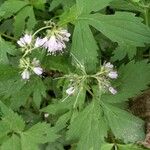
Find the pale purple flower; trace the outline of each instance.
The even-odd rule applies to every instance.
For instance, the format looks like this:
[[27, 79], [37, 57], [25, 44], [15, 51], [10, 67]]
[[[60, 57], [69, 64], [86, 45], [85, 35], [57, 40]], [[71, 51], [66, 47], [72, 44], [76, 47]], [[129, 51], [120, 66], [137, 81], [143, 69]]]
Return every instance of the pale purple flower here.
[[118, 75], [117, 71], [111, 71], [108, 73], [108, 77], [112, 79], [117, 79]]
[[117, 90], [112, 87], [109, 87], [109, 91], [114, 95], [117, 94]]
[[66, 48], [66, 46], [65, 42], [68, 42], [69, 41], [69, 37], [72, 35], [66, 30], [62, 30], [61, 27], [59, 30], [58, 28], [55, 32], [54, 30], [53, 33], [51, 36], [47, 37], [48, 39], [43, 46], [45, 48], [49, 51], [48, 52], [52, 53], [61, 52]]
[[73, 87], [71, 87], [67, 89], [66, 92], [68, 95], [72, 95], [75, 91], [75, 88]]
[[40, 38], [38, 36], [35, 42], [35, 47], [37, 48], [43, 46], [47, 41], [48, 40], [47, 37], [43, 38]]
[[19, 46], [20, 45], [22, 47], [24, 47], [31, 44], [32, 40], [32, 35], [26, 34], [25, 33], [24, 37], [20, 38], [17, 42]]
[[21, 77], [22, 75], [22, 79], [27, 80], [30, 78], [30, 72], [26, 69], [22, 72]]
[[31, 43], [32, 39], [32, 35], [25, 34], [25, 36], [23, 38], [25, 42], [25, 43], [29, 45]]
[[35, 74], [40, 75], [43, 73], [43, 69], [40, 67], [34, 67], [33, 70]]

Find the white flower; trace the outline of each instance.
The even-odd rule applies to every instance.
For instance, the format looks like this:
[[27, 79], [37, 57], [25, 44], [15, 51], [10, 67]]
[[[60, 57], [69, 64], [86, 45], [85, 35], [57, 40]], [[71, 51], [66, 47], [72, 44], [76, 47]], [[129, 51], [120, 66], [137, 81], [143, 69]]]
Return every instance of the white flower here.
[[27, 45], [31, 44], [32, 40], [32, 35], [26, 34], [25, 33], [24, 37], [20, 38], [17, 42], [21, 47], [25, 47]]
[[112, 71], [108, 73], [108, 77], [110, 77], [112, 79], [117, 79], [118, 75], [117, 71]]
[[116, 91], [113, 87], [109, 87], [109, 91], [114, 95], [117, 94], [117, 89]]
[[35, 42], [35, 47], [37, 48], [43, 46], [47, 41], [48, 40], [47, 37], [43, 38], [40, 38], [38, 36]]
[[22, 75], [22, 79], [27, 80], [30, 78], [30, 72], [26, 69], [22, 72], [21, 77]]
[[104, 67], [107, 69], [113, 69], [114, 65], [109, 62], [108, 61], [105, 65], [104, 63]]
[[43, 69], [40, 67], [34, 67], [33, 70], [35, 74], [40, 75], [43, 73]]
[[66, 92], [68, 95], [72, 95], [75, 91], [75, 88], [73, 87], [71, 87], [67, 89]]
[[32, 62], [32, 64], [35, 68], [35, 66], [39, 66], [40, 65], [40, 61], [35, 58], [34, 58]]
[[45, 118], [48, 118], [49, 116], [48, 112], [47, 114], [46, 112], [44, 115]]

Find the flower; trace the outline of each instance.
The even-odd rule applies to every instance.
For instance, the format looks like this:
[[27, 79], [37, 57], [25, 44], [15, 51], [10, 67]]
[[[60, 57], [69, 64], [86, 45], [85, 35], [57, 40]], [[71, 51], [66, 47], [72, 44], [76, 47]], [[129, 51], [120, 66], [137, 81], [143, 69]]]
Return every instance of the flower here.
[[17, 42], [21, 47], [24, 47], [31, 44], [32, 40], [32, 35], [26, 34], [25, 33], [24, 37], [20, 38]]
[[32, 68], [33, 72], [38, 75], [41, 75], [43, 72], [43, 70], [40, 66], [40, 61], [35, 58], [34, 58], [32, 62], [33, 67]]
[[70, 32], [69, 34], [68, 31], [60, 28], [52, 30], [49, 31], [50, 36], [49, 34], [47, 37], [47, 39], [48, 39], [43, 46], [45, 48], [49, 51], [47, 52], [54, 53], [55, 53], [59, 51], [59, 52], [63, 52], [61, 51], [66, 48], [66, 44], [64, 43], [69, 41], [69, 37], [71, 36]]
[[39, 66], [40, 65], [40, 61], [35, 58], [34, 58], [32, 62], [32, 64], [35, 68], [35, 66]]
[[21, 77], [22, 75], [22, 79], [27, 80], [30, 78], [30, 72], [26, 69], [22, 72]]
[[43, 38], [40, 38], [38, 36], [35, 42], [35, 47], [37, 48], [43, 46], [47, 41], [48, 40], [47, 37]]
[[108, 73], [108, 77], [112, 79], [117, 79], [118, 75], [117, 71], [111, 71]]
[[104, 64], [104, 67], [107, 69], [113, 69], [114, 65], [109, 62], [108, 62]]
[[46, 112], [44, 115], [45, 118], [48, 118], [49, 116], [48, 112], [47, 114]]
[[113, 95], [117, 94], [117, 90], [116, 90], [112, 87], [110, 85], [109, 90]]
[[66, 92], [68, 95], [72, 95], [75, 91], [75, 88], [73, 87], [71, 87], [67, 89]]
[[34, 67], [33, 70], [35, 74], [40, 75], [43, 73], [43, 69], [40, 67]]

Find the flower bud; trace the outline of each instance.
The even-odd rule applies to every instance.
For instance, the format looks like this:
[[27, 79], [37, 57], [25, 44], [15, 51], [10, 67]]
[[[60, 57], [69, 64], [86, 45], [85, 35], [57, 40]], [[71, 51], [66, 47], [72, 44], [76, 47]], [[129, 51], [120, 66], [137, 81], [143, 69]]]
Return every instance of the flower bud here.
[[72, 95], [75, 91], [75, 88], [73, 87], [71, 87], [67, 89], [66, 92], [68, 95]]
[[109, 87], [109, 91], [114, 95], [117, 94], [117, 89], [116, 91], [113, 87]]
[[30, 78], [30, 72], [26, 69], [22, 72], [21, 77], [22, 75], [22, 79], [27, 80]]
[[40, 75], [43, 73], [43, 69], [40, 67], [34, 67], [33, 70], [35, 74]]

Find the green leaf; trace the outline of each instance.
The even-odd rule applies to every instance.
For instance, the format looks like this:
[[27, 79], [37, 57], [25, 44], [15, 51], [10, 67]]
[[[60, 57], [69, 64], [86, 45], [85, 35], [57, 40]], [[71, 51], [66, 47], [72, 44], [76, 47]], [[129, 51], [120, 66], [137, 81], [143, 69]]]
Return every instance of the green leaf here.
[[58, 103], [51, 104], [46, 107], [41, 109], [42, 112], [47, 112], [47, 113], [55, 115], [61, 113], [61, 112], [65, 112], [69, 110], [70, 106], [70, 104], [66, 102], [56, 102]]
[[15, 113], [4, 105], [0, 100], [0, 109], [3, 115], [2, 119], [1, 123], [2, 121], [2, 124], [6, 126], [8, 131], [10, 132], [11, 131], [18, 132], [23, 130], [25, 126], [25, 124], [23, 120], [19, 115]]
[[[42, 100], [42, 98], [46, 96], [46, 88], [43, 82], [40, 78], [33, 78], [29, 81], [31, 82], [24, 83], [26, 82], [21, 81], [21, 79], [16, 81], [10, 81], [6, 83], [5, 82], [7, 88], [6, 89], [4, 94], [5, 96], [5, 98], [9, 98], [10, 100], [11, 105], [9, 106], [13, 109], [17, 109], [21, 106], [25, 105], [27, 100], [29, 99], [32, 94], [33, 96], [33, 101], [35, 104], [37, 108], [39, 108]], [[7, 83], [9, 83], [8, 87], [7, 84]]]
[[90, 0], [76, 0], [77, 2], [77, 8], [79, 12], [84, 13], [90, 13], [92, 11], [96, 11], [100, 10], [109, 5], [109, 2], [113, 1], [111, 0], [94, 0], [96, 1]]
[[7, 141], [2, 144], [1, 149], [2, 150], [21, 150], [21, 145], [19, 137], [17, 135], [13, 134]]
[[73, 6], [73, 5], [75, 2], [75, 0], [53, 0], [50, 5], [50, 7], [49, 11], [51, 11], [60, 5], [62, 5], [64, 9], [68, 9]]
[[64, 11], [65, 10], [68, 10], [70, 8], [75, 4], [76, 0], [63, 0], [62, 4], [63, 6]]
[[50, 126], [49, 124], [43, 123], [39, 123], [33, 126], [28, 130], [25, 132], [21, 133], [21, 138], [22, 150], [39, 150], [38, 145], [44, 143], [42, 144], [49, 142], [54, 142], [58, 137], [54, 131]]
[[118, 103], [129, 100], [127, 99], [130, 98], [131, 98], [139, 94], [144, 90], [148, 88], [148, 84], [150, 83], [149, 76], [150, 78], [150, 65], [146, 63], [148, 62], [146, 61], [142, 61], [134, 63], [134, 60], [126, 65], [121, 66], [119, 70], [119, 78], [117, 82], [121, 84], [117, 87], [118, 93], [115, 95], [104, 95], [102, 96], [104, 101], [108, 101], [111, 103]]
[[14, 25], [14, 33], [16, 37], [22, 36], [21, 35], [24, 31], [26, 26], [26, 30], [31, 31], [32, 31], [32, 30], [37, 22], [36, 21], [34, 13], [33, 8], [32, 6], [28, 6], [24, 8], [15, 16], [15, 21], [13, 25]]
[[103, 106], [104, 115], [106, 118], [108, 122], [109, 126], [114, 134], [116, 138], [121, 139], [126, 143], [131, 142], [135, 142], [144, 140], [145, 136], [144, 129], [144, 121], [143, 121], [140, 119], [125, 111], [113, 106], [106, 103]]
[[32, 0], [30, 1], [34, 8], [35, 7], [36, 9], [43, 10], [45, 9], [45, 6], [46, 0]]
[[[12, 81], [14, 79], [18, 78], [18, 74], [19, 76], [18, 72], [19, 72], [18, 68], [13, 67], [9, 65], [1, 64], [0, 67], [0, 82], [1, 80], [0, 84], [4, 83], [4, 85], [7, 80], [11, 80]], [[2, 87], [5, 88], [5, 86]], [[7, 87], [7, 84], [6, 85]]]
[[88, 72], [94, 72], [96, 70], [96, 66], [98, 62], [99, 62], [97, 58], [98, 56], [98, 47], [93, 36], [89, 26], [86, 22], [87, 21], [77, 21], [75, 25], [74, 33], [73, 36], [73, 40], [72, 47], [71, 51], [76, 58], [85, 66], [86, 66]]
[[107, 144], [103, 144], [100, 150], [112, 150], [112, 149], [114, 145], [115, 144], [111, 144], [105, 143]]
[[15, 55], [16, 50], [14, 45], [11, 43], [6, 41], [0, 37], [0, 63], [4, 64], [8, 64], [9, 62], [8, 55], [7, 57], [8, 54], [13, 55]]
[[72, 70], [71, 66], [71, 62], [68, 58], [68, 56], [47, 56], [43, 61], [42, 63], [45, 68], [51, 70], [58, 71], [66, 73], [70, 72]]
[[136, 4], [131, 3], [130, 1], [120, 0], [113, 0], [110, 4], [110, 6], [118, 10], [134, 11], [138, 11], [143, 12], [143, 9]]
[[144, 43], [149, 43], [150, 41], [150, 31], [148, 27], [141, 23], [142, 19], [138, 17], [135, 17], [135, 14], [126, 12], [118, 12], [114, 15], [110, 15], [94, 14], [82, 16], [78, 19], [85, 20], [91, 25], [101, 32], [106, 36], [112, 40], [113, 42], [117, 42], [122, 45], [129, 45], [139, 47], [145, 46]]
[[144, 148], [142, 148], [137, 145], [130, 144], [122, 145], [118, 144], [117, 147], [118, 145], [119, 150], [147, 150]]
[[55, 129], [58, 131], [62, 130], [63, 129], [67, 126], [67, 122], [68, 122], [71, 116], [71, 112], [68, 112], [66, 113], [61, 116], [60, 116], [55, 125]]
[[46, 87], [43, 82], [43, 81], [39, 79], [39, 80], [36, 81], [34, 85], [33, 96], [33, 100], [37, 107], [39, 108], [43, 97], [46, 97]]
[[23, 1], [18, 0], [14, 0], [12, 1], [5, 1], [0, 7], [0, 13], [3, 12], [5, 12], [3, 16], [4, 19], [5, 17], [5, 19], [11, 16], [16, 13], [21, 9], [27, 5], [29, 4]]
[[62, 0], [54, 0], [50, 3], [50, 7], [49, 11], [51, 11], [58, 6], [64, 1]]
[[91, 149], [95, 150], [99, 150], [101, 146], [101, 145], [104, 141], [104, 137], [107, 136], [107, 126], [105, 121], [102, 116], [102, 113], [99, 108], [99, 105], [95, 104], [95, 102], [93, 102], [87, 106], [81, 113], [79, 113], [77, 117], [72, 121], [70, 127], [69, 125], [69, 130], [67, 133], [67, 139], [72, 140], [79, 140], [78, 147], [77, 145], [77, 150], [83, 150], [83, 149], [87, 150], [91, 150]]
[[125, 57], [127, 54], [130, 60], [136, 55], [137, 50], [135, 46], [127, 45], [119, 45], [114, 52], [114, 56], [112, 58], [113, 61], [119, 60], [123, 60], [121, 59], [125, 58]]

